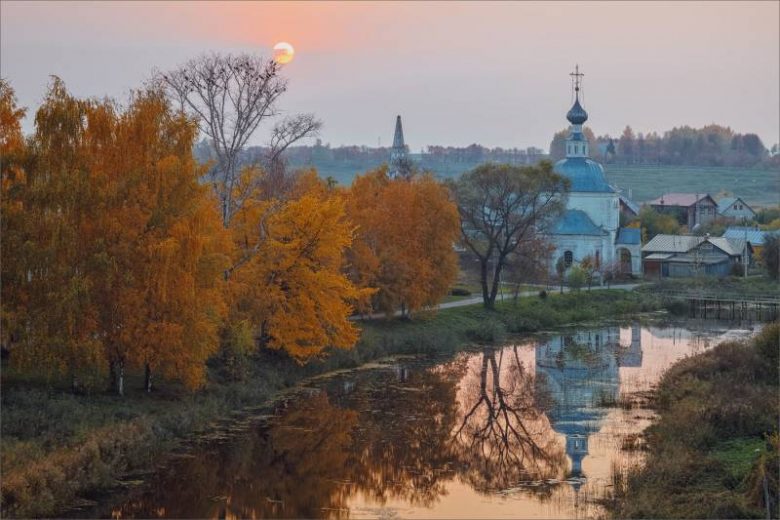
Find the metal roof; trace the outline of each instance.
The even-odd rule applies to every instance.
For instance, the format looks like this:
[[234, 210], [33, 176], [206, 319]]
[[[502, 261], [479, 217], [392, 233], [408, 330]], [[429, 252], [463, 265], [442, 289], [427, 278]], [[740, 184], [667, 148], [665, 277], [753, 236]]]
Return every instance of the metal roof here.
[[667, 254], [661, 253], [653, 253], [643, 258], [645, 259], [643, 260], [665, 260], [670, 258], [674, 256], [674, 254], [668, 253]]
[[627, 228], [623, 227], [618, 230], [618, 234], [615, 242], [616, 244], [635, 245], [641, 244], [641, 229], [635, 228]]
[[649, 242], [642, 247], [642, 252], [685, 253], [703, 241], [706, 237], [685, 235], [672, 235], [658, 234], [652, 238]]
[[582, 157], [571, 157], [558, 161], [553, 168], [556, 172], [569, 178], [571, 182], [570, 192], [598, 192], [613, 193], [614, 189], [607, 183], [602, 166], [598, 163], [588, 158]]
[[563, 214], [554, 227], [552, 233], [560, 235], [591, 235], [602, 236], [608, 233], [601, 228], [597, 226], [584, 211], [580, 210], [569, 209]]
[[721, 237], [691, 236], [689, 235], [667, 235], [659, 234], [654, 237], [642, 248], [642, 252], [649, 253], [686, 253], [706, 241], [712, 244], [731, 256], [738, 256], [744, 251], [745, 245], [744, 239], [732, 239]]
[[780, 231], [769, 231], [748, 227], [732, 226], [734, 227], [728, 227], [722, 236], [731, 239], [740, 239], [744, 240], [746, 235], [749, 243], [754, 246], [761, 246], [764, 244], [766, 237], [776, 234], [780, 234]]
[[753, 212], [753, 209], [748, 205], [739, 197], [724, 197], [718, 201], [718, 212], [721, 213], [729, 208], [733, 205], [738, 201], [742, 203], [745, 208]]
[[708, 241], [728, 254], [732, 256], [741, 255], [746, 247], [746, 241], [742, 238], [708, 237]]
[[707, 198], [710, 198], [714, 204], [715, 202], [711, 196], [705, 193], [700, 194], [688, 193], [667, 193], [658, 198], [648, 202], [648, 204], [653, 205], [680, 206], [690, 206]]
[[622, 203], [630, 210], [635, 214], [638, 215], [640, 211], [640, 207], [636, 203], [632, 201], [626, 196], [622, 194], [619, 194], [619, 198], [621, 203]]

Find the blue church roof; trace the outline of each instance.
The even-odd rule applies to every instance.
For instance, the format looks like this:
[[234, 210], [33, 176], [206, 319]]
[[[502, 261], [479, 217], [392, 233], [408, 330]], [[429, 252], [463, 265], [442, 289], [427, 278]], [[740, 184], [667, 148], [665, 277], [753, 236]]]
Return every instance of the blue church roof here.
[[578, 96], [573, 106], [568, 112], [566, 116], [569, 122], [573, 124], [582, 124], [588, 119], [588, 115], [584, 108], [580, 105]]
[[611, 193], [615, 190], [607, 183], [602, 166], [598, 163], [588, 158], [582, 157], [568, 157], [557, 162], [553, 168], [556, 172], [569, 178], [571, 182], [570, 192], [602, 192]]
[[641, 244], [641, 230], [637, 228], [626, 228], [624, 227], [619, 229], [615, 244], [636, 245]]
[[553, 234], [564, 235], [594, 235], [601, 236], [607, 234], [604, 230], [596, 225], [585, 212], [581, 210], [569, 209], [562, 216], [553, 229]]

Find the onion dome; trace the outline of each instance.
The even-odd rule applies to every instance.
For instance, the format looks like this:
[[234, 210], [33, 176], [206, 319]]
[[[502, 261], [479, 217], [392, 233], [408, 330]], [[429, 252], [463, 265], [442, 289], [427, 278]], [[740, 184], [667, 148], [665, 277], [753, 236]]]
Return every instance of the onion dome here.
[[559, 174], [567, 177], [571, 181], [570, 192], [590, 192], [613, 193], [614, 189], [609, 185], [606, 179], [603, 168], [600, 164], [588, 158], [582, 157], [568, 157], [557, 162], [554, 166], [554, 171]]
[[588, 115], [584, 108], [580, 105], [578, 97], [577, 97], [573, 106], [568, 112], [566, 116], [567, 120], [572, 124], [580, 125], [587, 121]]

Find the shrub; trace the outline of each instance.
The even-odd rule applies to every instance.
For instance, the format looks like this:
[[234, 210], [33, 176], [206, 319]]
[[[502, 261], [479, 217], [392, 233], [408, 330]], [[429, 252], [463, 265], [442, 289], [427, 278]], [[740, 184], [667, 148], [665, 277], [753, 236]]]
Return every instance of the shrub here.
[[545, 299], [547, 298], [547, 291], [543, 289], [544, 290], [539, 291], [538, 295], [540, 299], [544, 300]]
[[469, 296], [472, 294], [471, 291], [465, 288], [461, 287], [455, 287], [450, 290], [450, 295], [455, 296]]
[[503, 322], [496, 319], [491, 319], [489, 318], [481, 321], [474, 327], [467, 331], [467, 335], [471, 340], [483, 343], [493, 343], [501, 341], [506, 337], [506, 327]]

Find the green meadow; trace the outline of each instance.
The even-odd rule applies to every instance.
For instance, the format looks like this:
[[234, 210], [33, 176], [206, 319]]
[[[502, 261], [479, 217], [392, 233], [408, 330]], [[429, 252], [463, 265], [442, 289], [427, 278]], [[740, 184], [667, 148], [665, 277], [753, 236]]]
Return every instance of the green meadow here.
[[[773, 170], [753, 168], [683, 166], [628, 166], [607, 164], [605, 170], [609, 182], [626, 191], [630, 188], [633, 201], [642, 202], [654, 199], [666, 192], [695, 192], [709, 193], [714, 196], [726, 192], [740, 196], [748, 203], [758, 206], [766, 206], [777, 205], [780, 200], [780, 170]], [[348, 185], [356, 175], [378, 166], [364, 161], [338, 161], [316, 162], [306, 165], [293, 163], [293, 167], [315, 167], [322, 177], [332, 177], [342, 185]], [[455, 177], [475, 167], [478, 163], [456, 162], [447, 163], [416, 158], [417, 164], [423, 169], [432, 170], [438, 177], [449, 178]]]

